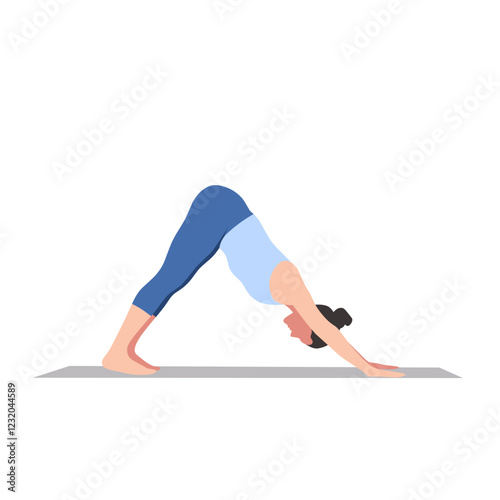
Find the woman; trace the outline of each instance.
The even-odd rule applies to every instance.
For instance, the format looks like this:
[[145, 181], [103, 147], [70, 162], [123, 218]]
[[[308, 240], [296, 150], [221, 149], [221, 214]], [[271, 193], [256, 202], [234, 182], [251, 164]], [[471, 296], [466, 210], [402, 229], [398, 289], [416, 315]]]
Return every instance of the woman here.
[[138, 375], [148, 375], [156, 372], [160, 368], [148, 364], [135, 353], [136, 342], [173, 295], [188, 283], [200, 267], [208, 261], [220, 248], [226, 255], [230, 269], [243, 284], [253, 298], [265, 304], [286, 305], [292, 312], [284, 321], [292, 331], [291, 336], [299, 338], [306, 345], [316, 348], [328, 345], [346, 360], [369, 376], [380, 377], [402, 377], [402, 373], [387, 371], [396, 367], [367, 362], [347, 341], [338, 329], [345, 324], [350, 324], [350, 317], [342, 310], [333, 311], [325, 306], [316, 306], [297, 269], [272, 243], [258, 220], [250, 211], [241, 197], [230, 189], [220, 186], [210, 186], [198, 194], [171, 245], [163, 265], [156, 275], [138, 293], [112, 346], [103, 360], [103, 366], [111, 370]]

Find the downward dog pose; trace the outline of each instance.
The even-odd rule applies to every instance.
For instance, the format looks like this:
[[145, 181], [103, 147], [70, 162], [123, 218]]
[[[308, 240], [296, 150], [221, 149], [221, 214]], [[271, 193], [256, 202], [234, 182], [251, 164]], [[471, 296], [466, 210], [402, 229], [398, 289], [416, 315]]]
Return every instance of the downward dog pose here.
[[398, 367], [370, 363], [357, 352], [344, 337], [339, 329], [353, 321], [344, 309], [333, 311], [326, 306], [315, 304], [296, 267], [274, 246], [257, 218], [251, 212], [242, 198], [232, 190], [221, 186], [210, 186], [197, 195], [182, 225], [174, 238], [161, 269], [138, 293], [109, 351], [103, 360], [103, 366], [111, 370], [132, 374], [146, 375], [154, 373], [160, 368], [150, 365], [134, 353], [137, 342], [146, 329], [174, 294], [184, 287], [193, 277], [199, 268], [212, 258], [219, 248], [225, 253], [231, 271], [242, 283], [253, 298], [262, 303], [287, 306], [292, 313], [283, 320], [291, 331], [291, 335], [312, 348], [319, 348], [328, 345], [342, 357], [368, 375], [378, 377], [400, 377], [404, 374], [387, 370]]

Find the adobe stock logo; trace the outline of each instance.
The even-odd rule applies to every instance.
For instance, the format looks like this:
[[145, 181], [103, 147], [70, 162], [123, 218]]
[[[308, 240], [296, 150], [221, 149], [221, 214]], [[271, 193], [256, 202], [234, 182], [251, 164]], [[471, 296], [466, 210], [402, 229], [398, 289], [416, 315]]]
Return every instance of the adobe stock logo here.
[[416, 173], [418, 168], [423, 166], [439, 150], [440, 146], [446, 143], [454, 133], [463, 127], [480, 109], [484, 104], [498, 93], [500, 82], [495, 76], [491, 74], [487, 77], [477, 76], [478, 82], [473, 91], [462, 99], [446, 109], [442, 114], [442, 125], [434, 128], [426, 137], [418, 138], [414, 141], [415, 146], [408, 154], [398, 156], [398, 163], [395, 169], [385, 170], [384, 176], [390, 190], [394, 192]]
[[490, 408], [482, 423], [471, 432], [465, 433], [453, 443], [449, 457], [432, 470], [427, 471], [424, 475], [425, 479], [417, 486], [408, 490], [409, 495], [407, 500], [428, 500], [434, 497], [447, 485], [450, 480], [465, 468], [464, 466], [486, 447], [490, 441], [492, 441], [500, 431], [500, 407], [495, 408]]
[[68, 4], [71, 0], [40, 0], [38, 4], [40, 8], [29, 18], [25, 16], [21, 18], [22, 25], [18, 33], [10, 32], [7, 37], [15, 54], [19, 53], [22, 47], [26, 45], [32, 40], [37, 37], [40, 32], [44, 28], [57, 16], [60, 11], [61, 7]]
[[[429, 330], [436, 322], [453, 308], [453, 304], [469, 289], [458, 277], [451, 279], [445, 279], [442, 287], [437, 295], [421, 304], [408, 318], [408, 326], [396, 334], [389, 341], [381, 343], [379, 353], [374, 358], [374, 362], [391, 365], [398, 364], [403, 356], [413, 344], [417, 342], [421, 335]], [[350, 381], [358, 395], [364, 392], [366, 388], [371, 387], [374, 383], [373, 379], [352, 377]]]
[[234, 12], [245, 0], [215, 0], [211, 3], [220, 20], [224, 22], [226, 14]]
[[92, 155], [118, 127], [120, 122], [127, 120], [140, 105], [149, 98], [151, 93], [160, 87], [170, 74], [165, 71], [158, 64], [154, 67], [147, 66], [140, 82], [119, 96], [110, 103], [111, 114], [101, 119], [94, 127], [83, 129], [80, 135], [72, 145], [67, 145], [63, 161], [53, 161], [51, 166], [60, 184], [81, 165], [85, 159]]
[[133, 455], [156, 433], [162, 429], [164, 423], [172, 419], [179, 409], [179, 405], [171, 402], [169, 397], [157, 397], [152, 411], [138, 422], [123, 431], [120, 436], [119, 443], [104, 456], [97, 460], [93, 460], [85, 473], [75, 479], [73, 490], [69, 493], [64, 493], [60, 496], [60, 500], [86, 500], [94, 496], [97, 491], [107, 483], [112, 476], [128, 462], [133, 461]]
[[251, 500], [258, 497], [264, 493], [275, 484], [277, 480], [284, 476], [292, 464], [293, 464], [307, 451], [306, 447], [298, 443], [296, 438], [283, 440], [281, 450], [276, 454], [274, 459], [270, 460], [248, 476], [246, 483], [246, 488], [231, 498], [237, 500]]
[[[221, 185], [225, 187], [229, 187], [235, 178], [245, 172], [245, 164], [249, 164], [253, 162], [270, 147], [275, 140], [289, 127], [296, 118], [296, 114], [292, 113], [286, 105], [281, 108], [272, 108], [271, 115], [266, 124], [239, 142], [232, 160], [226, 163], [226, 166], [214, 171], [210, 171], [207, 176], [208, 178], [205, 187], [214, 184]], [[180, 203], [179, 208], [182, 218], [185, 218], [189, 212], [192, 203]], [[196, 215], [210, 200], [201, 198], [203, 206], [197, 207], [195, 206], [192, 214]], [[195, 188], [193, 185], [193, 195], [197, 196], [201, 190], [199, 186]]]
[[[371, 18], [363, 25], [359, 25], [354, 28], [354, 37], [348, 42], [343, 40], [340, 44], [340, 49], [349, 65], [352, 61], [354, 56], [358, 56], [373, 43], [373, 41], [381, 35], [381, 33], [391, 25], [396, 16], [398, 16], [404, 11], [405, 7], [404, 2], [400, 0], [389, 0], [385, 8], [377, 11], [371, 11]], [[410, 3], [414, 0], [406, 0], [406, 3]]]
[[[232, 354], [236, 352], [238, 348], [254, 335], [257, 330], [263, 326], [267, 318], [269, 318], [279, 309], [273, 305], [265, 304], [256, 302], [254, 308], [245, 315], [239, 315], [237, 318], [236, 327], [232, 327], [232, 331], [225, 331], [222, 335], [222, 339], [229, 353]], [[326, 262], [332, 258], [340, 247], [340, 243], [333, 240], [331, 236], [316, 238], [316, 245], [310, 255], [301, 260], [297, 267], [305, 284]], [[301, 283], [294, 277], [289, 277], [291, 283]]]
[[112, 269], [106, 285], [87, 297], [76, 305], [72, 318], [56, 330], [50, 332], [42, 345], [37, 348], [31, 348], [29, 355], [29, 361], [18, 365], [17, 370], [25, 384], [30, 383], [33, 378], [39, 375], [67, 349], [74, 341], [73, 339], [81, 335], [85, 327], [93, 322], [108, 309], [122, 292], [127, 288], [134, 277], [128, 274], [128, 271], [122, 268], [120, 271]]

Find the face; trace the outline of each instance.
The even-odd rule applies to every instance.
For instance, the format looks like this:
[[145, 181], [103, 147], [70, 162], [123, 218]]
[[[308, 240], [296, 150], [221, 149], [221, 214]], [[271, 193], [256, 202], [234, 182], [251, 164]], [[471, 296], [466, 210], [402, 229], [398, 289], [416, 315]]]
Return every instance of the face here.
[[287, 325], [291, 332], [291, 337], [299, 338], [304, 344], [309, 345], [312, 343], [311, 335], [312, 331], [311, 329], [297, 312], [293, 312], [282, 321]]

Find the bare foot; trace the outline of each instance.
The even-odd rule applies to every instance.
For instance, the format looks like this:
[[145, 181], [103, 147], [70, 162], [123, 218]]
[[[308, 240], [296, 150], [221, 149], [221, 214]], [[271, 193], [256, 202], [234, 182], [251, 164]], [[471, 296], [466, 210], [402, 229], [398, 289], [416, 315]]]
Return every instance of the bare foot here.
[[160, 367], [152, 365], [148, 363], [140, 357], [134, 351], [128, 353], [130, 358], [134, 361], [149, 369], [151, 369], [157, 371], [161, 368]]
[[[148, 368], [144, 365], [136, 361], [123, 352], [117, 353], [110, 350], [103, 360], [102, 365], [107, 369], [119, 372], [135, 375], [150, 375], [157, 372], [157, 370], [152, 368]], [[139, 360], [140, 358], [136, 355]]]

